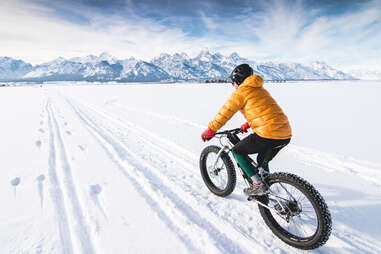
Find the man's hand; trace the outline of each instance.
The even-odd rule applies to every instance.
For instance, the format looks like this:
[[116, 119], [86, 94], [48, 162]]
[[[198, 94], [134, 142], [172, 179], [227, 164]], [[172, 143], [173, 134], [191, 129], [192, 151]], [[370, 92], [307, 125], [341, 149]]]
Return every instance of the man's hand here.
[[247, 131], [250, 127], [247, 121], [246, 123], [241, 126], [241, 131], [240, 129], [241, 133], [245, 133], [249, 132]]
[[214, 137], [215, 133], [215, 132], [211, 130], [209, 128], [203, 132], [201, 136], [201, 137], [204, 142], [207, 141], [208, 141]]

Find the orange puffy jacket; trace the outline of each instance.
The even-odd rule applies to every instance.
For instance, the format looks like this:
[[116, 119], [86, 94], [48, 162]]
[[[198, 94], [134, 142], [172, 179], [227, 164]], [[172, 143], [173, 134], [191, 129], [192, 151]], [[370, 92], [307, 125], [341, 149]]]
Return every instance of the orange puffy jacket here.
[[208, 128], [213, 131], [218, 131], [239, 109], [247, 120], [253, 131], [258, 135], [264, 138], [277, 139], [289, 139], [292, 135], [291, 128], [287, 117], [277, 103], [271, 96], [268, 91], [263, 88], [263, 80], [261, 76], [253, 75], [246, 78], [242, 84], [235, 90], [231, 96], [218, 112], [213, 121], [209, 123]]

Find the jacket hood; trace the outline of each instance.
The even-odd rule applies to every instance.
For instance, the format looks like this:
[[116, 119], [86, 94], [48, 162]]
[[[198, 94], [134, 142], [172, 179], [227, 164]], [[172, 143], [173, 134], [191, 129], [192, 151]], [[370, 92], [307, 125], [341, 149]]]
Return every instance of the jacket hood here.
[[240, 86], [245, 86], [256, 87], [258, 88], [263, 86], [264, 82], [263, 78], [260, 76], [256, 75], [252, 75], [248, 77], [247, 77], [244, 81]]

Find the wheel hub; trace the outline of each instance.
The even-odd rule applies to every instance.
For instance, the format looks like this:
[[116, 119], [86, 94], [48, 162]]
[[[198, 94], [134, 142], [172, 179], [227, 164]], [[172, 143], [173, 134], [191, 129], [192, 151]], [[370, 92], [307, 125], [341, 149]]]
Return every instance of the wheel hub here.
[[289, 201], [287, 205], [288, 209], [289, 208], [291, 215], [292, 216], [296, 216], [300, 214], [302, 210], [300, 208], [297, 202], [295, 201]]
[[289, 202], [282, 203], [282, 205], [278, 203], [274, 207], [277, 212], [285, 218], [287, 222], [290, 222], [290, 218], [295, 217], [293, 216], [298, 216], [301, 212], [302, 211], [296, 201], [287, 201]]
[[215, 176], [218, 176], [219, 172], [223, 169], [220, 168], [218, 168], [214, 170], [213, 173]]

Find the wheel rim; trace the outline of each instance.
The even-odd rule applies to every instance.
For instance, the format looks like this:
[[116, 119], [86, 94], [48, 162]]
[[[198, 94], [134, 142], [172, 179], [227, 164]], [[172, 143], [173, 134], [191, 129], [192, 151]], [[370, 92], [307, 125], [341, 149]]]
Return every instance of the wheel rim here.
[[214, 153], [209, 153], [207, 157], [206, 162], [207, 173], [209, 178], [211, 182], [215, 187], [216, 188], [220, 190], [224, 190], [227, 186], [228, 182], [227, 183], [228, 177], [226, 167], [222, 159], [220, 157], [217, 162], [216, 167], [214, 167], [217, 157], [218, 156]]
[[[304, 239], [313, 237], [316, 233], [318, 229], [318, 215], [311, 201], [296, 187], [286, 183], [276, 182], [270, 186], [270, 193], [274, 194], [269, 197], [270, 201], [269, 205], [272, 207], [277, 207], [279, 211], [270, 210], [273, 217], [282, 228], [294, 236], [298, 238]], [[282, 206], [283, 207], [279, 208], [279, 200]], [[278, 197], [277, 201], [274, 197]]]

